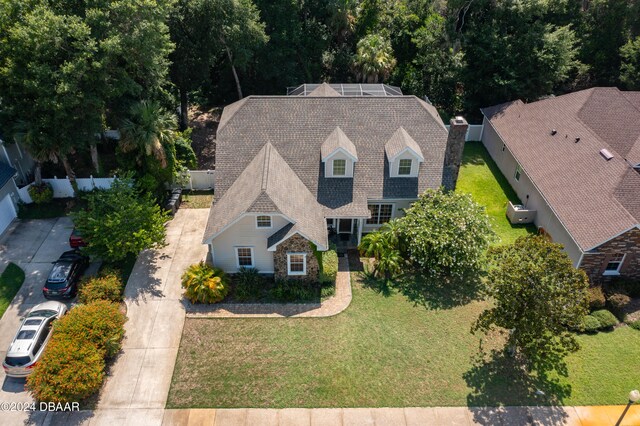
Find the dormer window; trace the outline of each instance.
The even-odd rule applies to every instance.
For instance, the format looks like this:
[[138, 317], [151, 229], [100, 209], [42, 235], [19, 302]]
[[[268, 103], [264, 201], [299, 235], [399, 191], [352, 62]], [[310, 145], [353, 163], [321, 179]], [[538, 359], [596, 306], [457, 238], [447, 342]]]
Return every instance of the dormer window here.
[[323, 143], [321, 147], [321, 159], [324, 164], [325, 177], [330, 178], [349, 178], [353, 177], [354, 169], [355, 164], [358, 160], [356, 149], [354, 145], [340, 128], [336, 127]]
[[410, 159], [401, 159], [399, 160], [398, 171], [398, 175], [405, 176], [411, 175], [412, 169], [412, 165], [413, 161]]
[[344, 159], [334, 159], [333, 162], [333, 176], [345, 176], [346, 174], [346, 160]]
[[385, 151], [389, 165], [389, 173], [390, 177], [396, 177], [405, 178], [418, 176], [419, 168], [419, 163], [425, 161], [420, 147], [404, 128], [400, 127], [392, 136], [385, 145]]

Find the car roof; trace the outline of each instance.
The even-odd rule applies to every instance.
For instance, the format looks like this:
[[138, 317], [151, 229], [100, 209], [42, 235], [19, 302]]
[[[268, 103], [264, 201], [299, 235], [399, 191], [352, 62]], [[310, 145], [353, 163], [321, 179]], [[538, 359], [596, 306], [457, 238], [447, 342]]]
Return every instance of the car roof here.
[[[44, 327], [45, 323], [45, 318], [42, 318], [40, 324], [34, 326], [30, 325], [22, 325], [14, 337], [14, 339], [10, 345], [7, 351], [7, 356], [26, 356], [30, 355], [29, 351], [40, 333], [40, 330]], [[34, 331], [33, 337], [26, 339], [17, 339], [17, 337], [21, 331]], [[29, 319], [39, 318], [38, 317], [29, 318]]]

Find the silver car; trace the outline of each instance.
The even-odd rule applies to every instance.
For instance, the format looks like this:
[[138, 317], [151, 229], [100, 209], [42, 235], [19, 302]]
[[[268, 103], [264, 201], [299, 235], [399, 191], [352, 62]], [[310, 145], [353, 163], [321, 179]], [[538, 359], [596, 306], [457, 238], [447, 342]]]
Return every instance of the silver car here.
[[41, 304], [36, 305], [24, 319], [17, 333], [9, 347], [5, 358], [3, 362], [3, 367], [7, 376], [12, 377], [26, 377], [31, 374], [35, 366], [42, 354], [51, 334], [53, 322], [64, 315], [67, 311], [67, 307], [62, 303], [54, 301], [49, 301]]

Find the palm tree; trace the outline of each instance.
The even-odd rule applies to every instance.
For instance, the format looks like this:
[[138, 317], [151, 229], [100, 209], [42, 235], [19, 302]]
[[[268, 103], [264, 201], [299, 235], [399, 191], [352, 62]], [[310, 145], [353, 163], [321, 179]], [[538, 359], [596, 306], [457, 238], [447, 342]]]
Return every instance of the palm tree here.
[[369, 34], [358, 41], [356, 54], [354, 58], [354, 67], [356, 74], [356, 78], [360, 81], [366, 83], [375, 83], [386, 80], [390, 75], [396, 64], [396, 60], [393, 55], [393, 50], [389, 40], [378, 34]]
[[374, 274], [384, 276], [387, 281], [394, 275], [401, 271], [403, 262], [402, 257], [398, 248], [399, 240], [395, 232], [388, 228], [382, 228], [377, 231], [364, 236], [358, 248], [364, 256], [375, 258], [375, 263]]
[[175, 116], [160, 106], [157, 102], [151, 101], [142, 101], [131, 107], [131, 118], [124, 120], [120, 130], [122, 134], [120, 143], [121, 149], [125, 152], [138, 151], [138, 163], [141, 163], [144, 156], [152, 156], [158, 160], [164, 169], [167, 165], [167, 157], [164, 147], [174, 142], [176, 136], [177, 120]]

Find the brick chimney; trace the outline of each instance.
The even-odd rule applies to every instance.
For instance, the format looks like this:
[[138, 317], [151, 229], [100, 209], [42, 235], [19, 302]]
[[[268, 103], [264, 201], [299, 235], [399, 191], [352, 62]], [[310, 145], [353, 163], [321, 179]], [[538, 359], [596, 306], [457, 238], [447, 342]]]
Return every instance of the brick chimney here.
[[462, 158], [468, 126], [468, 122], [461, 116], [456, 116], [450, 120], [450, 124], [445, 155], [443, 171], [443, 185], [446, 190], [455, 190]]

